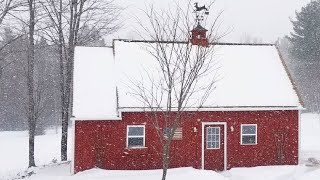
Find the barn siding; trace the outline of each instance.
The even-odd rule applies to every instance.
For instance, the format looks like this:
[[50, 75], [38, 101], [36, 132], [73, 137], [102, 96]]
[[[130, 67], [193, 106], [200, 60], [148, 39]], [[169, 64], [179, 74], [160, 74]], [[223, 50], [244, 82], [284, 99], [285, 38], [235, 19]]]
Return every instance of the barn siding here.
[[[282, 164], [293, 165], [298, 163], [298, 111], [287, 111], [237, 111], [231, 112], [227, 111], [223, 112], [188, 112], [185, 114], [182, 126], [183, 136], [182, 140], [174, 140], [171, 146], [171, 168], [190, 166], [197, 168], [201, 168], [201, 122], [227, 122], [227, 168], [269, 165], [274, 165], [279, 164], [276, 145], [275, 133], [286, 134], [284, 150], [284, 158]], [[75, 154], [74, 161], [75, 167], [75, 172], [81, 171], [95, 167], [118, 170], [125, 169], [131, 170], [136, 169], [157, 169], [162, 167], [161, 145], [151, 122], [147, 117], [147, 113], [143, 112], [123, 112], [121, 121], [75, 121]], [[126, 149], [126, 137], [127, 125], [132, 125], [134, 124], [145, 124], [146, 128], [146, 148], [142, 149]], [[241, 128], [241, 124], [257, 124], [257, 130], [258, 136], [257, 145], [240, 145]], [[198, 130], [194, 133], [194, 126]], [[234, 131], [230, 132], [233, 125]]]

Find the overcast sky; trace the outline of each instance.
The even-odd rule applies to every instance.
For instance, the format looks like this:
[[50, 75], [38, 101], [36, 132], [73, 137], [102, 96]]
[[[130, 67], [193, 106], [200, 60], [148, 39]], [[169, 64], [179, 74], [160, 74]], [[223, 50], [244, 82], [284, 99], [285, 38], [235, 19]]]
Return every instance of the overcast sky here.
[[[220, 19], [223, 20], [223, 24], [222, 28], [232, 30], [225, 39], [224, 41], [234, 42], [239, 41], [247, 34], [252, 37], [261, 38], [265, 42], [269, 42], [273, 43], [277, 38], [289, 34], [292, 28], [290, 18], [294, 18], [296, 10], [300, 11], [301, 7], [305, 5], [312, 0], [217, 0], [214, 7], [210, 9], [210, 14], [211, 16], [216, 12], [223, 10], [223, 17]], [[133, 16], [141, 17], [141, 9], [145, 9], [145, 5], [152, 3], [157, 7], [162, 8], [168, 7], [174, 0], [116, 0], [122, 7], [126, 7], [122, 15], [124, 26], [120, 32], [114, 35], [114, 38], [134, 38], [135, 36], [131, 29], [135, 24], [135, 20]], [[205, 4], [211, 1], [208, 0], [194, 0], [194, 2], [199, 2], [199, 4]], [[180, 3], [185, 2], [188, 0], [176, 0]]]

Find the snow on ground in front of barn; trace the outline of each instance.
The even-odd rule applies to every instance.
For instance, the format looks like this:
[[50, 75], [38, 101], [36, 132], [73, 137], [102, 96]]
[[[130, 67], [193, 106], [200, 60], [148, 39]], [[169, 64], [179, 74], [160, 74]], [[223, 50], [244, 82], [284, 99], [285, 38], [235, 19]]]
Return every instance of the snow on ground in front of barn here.
[[302, 134], [301, 145], [302, 147], [301, 152], [302, 158], [301, 156], [302, 161], [301, 163], [306, 160], [310, 157], [314, 157], [318, 159], [320, 159], [320, 116], [317, 114], [306, 113], [301, 115], [302, 122], [301, 125], [301, 134]]
[[[234, 168], [225, 172], [221, 173], [226, 176], [230, 178], [230, 180], [258, 180], [256, 179], [263, 180], [319, 180], [320, 178], [320, 168], [311, 167], [307, 167], [304, 165], [300, 165], [296, 166], [264, 166], [248, 168]], [[308, 176], [311, 177], [315, 177], [315, 179], [306, 179], [304, 178]]]
[[[22, 174], [28, 167], [28, 131], [4, 131], [0, 133], [0, 180], [11, 179], [18, 176], [18, 174]], [[49, 130], [51, 131], [47, 131], [46, 135], [36, 136], [35, 139], [35, 161], [37, 166], [46, 165], [52, 163], [55, 159], [59, 161], [60, 159], [60, 149], [61, 131], [55, 134], [54, 130]], [[68, 132], [71, 133], [71, 131]]]
[[[67, 175], [66, 169], [69, 169], [70, 166], [65, 164], [61, 166], [55, 166], [47, 168], [41, 170], [36, 174], [30, 177], [30, 180], [44, 180], [42, 179], [51, 180], [101, 180], [105, 179], [112, 180], [152, 180], [161, 179], [162, 170], [146, 170], [142, 171], [136, 170], [137, 171], [115, 170], [111, 170], [93, 169], [78, 173], [76, 175], [72, 176]], [[196, 179], [203, 180], [227, 180], [229, 179], [220, 174], [213, 171], [207, 171], [195, 169], [188, 167], [184, 168], [169, 169], [168, 172], [167, 180], [192, 180]]]
[[[308, 167], [304, 165], [305, 161], [310, 157], [314, 157], [320, 160], [320, 118], [318, 114], [302, 114], [302, 123], [301, 125], [302, 139], [301, 143], [302, 147], [302, 159], [300, 165], [296, 166], [266, 166], [247, 168], [235, 168], [221, 173], [217, 173], [213, 171], [206, 171], [189, 168], [184, 168], [170, 169], [168, 173], [168, 180], [189, 180], [194, 179], [205, 180], [209, 179], [222, 180], [253, 180], [257, 179], [262, 180], [320, 180], [320, 167]], [[45, 135], [36, 137], [36, 162], [39, 167], [27, 170], [29, 172], [33, 171], [35, 173], [28, 178], [31, 180], [40, 180], [44, 179], [49, 180], [100, 180], [104, 179], [113, 180], [140, 180], [161, 179], [161, 170], [131, 171], [116, 171], [97, 169], [93, 169], [82, 172], [72, 176], [70, 174], [70, 163], [51, 164], [53, 159], [60, 160], [60, 133], [49, 132]], [[0, 180], [3, 180], [16, 178], [18, 173], [23, 174], [28, 165], [28, 139], [27, 132], [0, 132]]]

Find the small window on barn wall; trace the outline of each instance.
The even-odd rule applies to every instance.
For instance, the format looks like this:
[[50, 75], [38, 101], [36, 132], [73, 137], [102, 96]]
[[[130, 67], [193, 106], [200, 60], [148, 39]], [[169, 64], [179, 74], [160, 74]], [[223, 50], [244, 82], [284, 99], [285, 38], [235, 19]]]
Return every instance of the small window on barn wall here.
[[257, 144], [257, 124], [242, 124], [241, 127], [241, 144], [244, 145], [253, 145]]
[[[178, 127], [174, 133], [172, 140], [182, 140], [182, 127]], [[170, 131], [172, 128], [164, 128], [163, 131], [164, 137], [167, 138], [168, 138], [168, 135]]]
[[130, 148], [141, 148], [145, 147], [145, 125], [128, 125], [127, 128], [127, 147]]

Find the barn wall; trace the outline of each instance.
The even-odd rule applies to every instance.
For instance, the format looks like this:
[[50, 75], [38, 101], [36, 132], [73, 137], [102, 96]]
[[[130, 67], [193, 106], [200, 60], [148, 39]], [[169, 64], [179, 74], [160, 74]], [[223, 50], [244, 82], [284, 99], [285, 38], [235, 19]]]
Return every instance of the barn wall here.
[[[283, 145], [284, 152], [283, 153], [282, 164], [294, 165], [298, 163], [298, 111], [238, 111], [234, 112], [187, 112], [184, 117], [182, 128], [183, 136], [182, 140], [174, 140], [171, 146], [171, 162], [170, 167], [178, 167], [191, 166], [197, 168], [201, 168], [201, 122], [227, 122], [227, 168], [243, 167], [280, 164], [280, 158], [277, 147]], [[122, 114], [123, 121], [75, 121], [75, 172], [77, 172], [95, 167], [99, 167], [107, 169], [157, 169], [162, 167], [161, 147], [159, 139], [148, 116], [148, 113], [127, 112]], [[127, 125], [135, 125], [145, 124], [146, 128], [146, 148], [140, 149], [126, 149], [126, 137]], [[257, 145], [240, 145], [240, 134], [241, 124], [258, 124], [257, 132], [258, 134]], [[277, 140], [275, 134], [284, 135], [284, 143], [282, 144]], [[235, 131], [231, 131], [231, 125]]]

